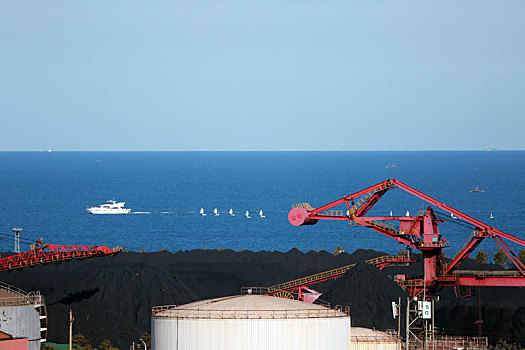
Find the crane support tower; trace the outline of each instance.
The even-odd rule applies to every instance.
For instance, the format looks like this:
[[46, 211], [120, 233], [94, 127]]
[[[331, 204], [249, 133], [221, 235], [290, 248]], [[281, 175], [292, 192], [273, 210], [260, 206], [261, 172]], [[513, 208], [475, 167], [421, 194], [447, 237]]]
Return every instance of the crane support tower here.
[[[499, 230], [469, 216], [395, 179], [388, 179], [382, 182], [317, 208], [305, 203], [293, 205], [288, 217], [291, 224], [297, 226], [316, 224], [320, 220], [340, 220], [348, 222], [350, 225], [366, 227], [385, 235], [421, 252], [424, 269], [424, 279], [400, 279], [396, 281], [410, 296], [425, 300], [431, 300], [440, 286], [453, 286], [457, 288], [476, 286], [525, 286], [525, 266], [509, 246], [509, 241], [525, 247], [525, 241]], [[473, 225], [473, 232], [469, 240], [448, 264], [443, 264], [442, 249], [449, 246], [447, 239], [438, 231], [438, 224], [445, 222], [434, 210], [431, 206], [414, 216], [381, 216], [365, 216], [387, 191], [395, 188], [399, 188], [449, 213], [456, 220], [460, 220]], [[456, 271], [462, 262], [474, 251], [485, 238], [492, 238], [504, 252], [515, 267], [516, 271]]]

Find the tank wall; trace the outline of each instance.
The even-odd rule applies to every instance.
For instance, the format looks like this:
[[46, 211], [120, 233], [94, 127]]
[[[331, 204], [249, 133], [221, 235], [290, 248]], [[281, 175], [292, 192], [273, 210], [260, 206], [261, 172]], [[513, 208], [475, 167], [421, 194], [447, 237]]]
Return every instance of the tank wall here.
[[283, 350], [293, 349], [312, 350], [350, 350], [350, 317], [297, 319], [180, 319], [152, 317], [152, 350], [161, 350], [175, 349], [182, 350], [190, 349], [194, 350], [205, 349], [228, 350], [262, 349]]
[[40, 330], [40, 321], [39, 314], [33, 305], [22, 305], [20, 306], [0, 306], [0, 330], [10, 335], [14, 338], [28, 338], [29, 344], [29, 350], [40, 350], [40, 339], [41, 335]]

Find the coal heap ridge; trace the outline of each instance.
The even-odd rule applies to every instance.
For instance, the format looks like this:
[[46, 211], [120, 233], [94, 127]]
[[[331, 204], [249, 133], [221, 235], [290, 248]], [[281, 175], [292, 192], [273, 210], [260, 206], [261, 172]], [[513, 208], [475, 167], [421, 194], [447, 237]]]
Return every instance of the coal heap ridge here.
[[[406, 294], [393, 281], [393, 275], [399, 273], [414, 275], [421, 274], [421, 264], [407, 267], [389, 267], [382, 271], [364, 262], [369, 259], [385, 255], [387, 253], [370, 250], [357, 250], [351, 254], [345, 253], [336, 256], [325, 251], [303, 253], [295, 248], [287, 252], [212, 250], [199, 250], [190, 251], [141, 253], [129, 252], [116, 255], [91, 259], [56, 262], [24, 269], [0, 272], [0, 280], [27, 291], [40, 291], [45, 297], [48, 313], [48, 341], [60, 343], [67, 343], [69, 322], [68, 310], [72, 308], [75, 318], [74, 333], [82, 333], [96, 346], [104, 339], [109, 339], [119, 348], [126, 348], [144, 332], [150, 332], [151, 308], [156, 305], [184, 304], [193, 301], [238, 294], [243, 286], [268, 286], [351, 264], [358, 263], [341, 278], [316, 284], [310, 287], [323, 293], [321, 298], [331, 303], [350, 306], [353, 326], [383, 329], [395, 328], [390, 304]], [[525, 338], [525, 301], [519, 288], [485, 288], [483, 292], [484, 312], [495, 320], [485, 317], [484, 328], [500, 332], [502, 336], [513, 338]], [[457, 300], [452, 292], [444, 290], [444, 302], [439, 303], [437, 314], [437, 325], [464, 335], [477, 335], [472, 321], [477, 318], [476, 300]]]

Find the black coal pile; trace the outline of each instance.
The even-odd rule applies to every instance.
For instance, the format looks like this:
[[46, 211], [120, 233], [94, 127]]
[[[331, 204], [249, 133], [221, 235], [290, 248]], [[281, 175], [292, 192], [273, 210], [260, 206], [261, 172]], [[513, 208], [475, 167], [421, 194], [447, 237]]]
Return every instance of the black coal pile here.
[[[41, 291], [47, 303], [49, 324], [48, 341], [66, 343], [68, 339], [68, 313], [71, 308], [75, 316], [74, 333], [83, 333], [95, 346], [105, 339], [109, 339], [120, 348], [126, 348], [144, 332], [150, 332], [151, 308], [156, 305], [184, 304], [193, 301], [223, 296], [239, 294], [242, 286], [268, 286], [354, 263], [359, 263], [339, 279], [322, 282], [311, 287], [323, 293], [322, 299], [329, 301], [333, 305], [350, 305], [353, 325], [383, 329], [396, 328], [392, 317], [391, 302], [406, 295], [393, 281], [393, 275], [399, 273], [415, 276], [422, 274], [421, 263], [408, 267], [387, 267], [383, 272], [367, 264], [365, 260], [387, 254], [371, 250], [357, 250], [351, 254], [343, 253], [337, 256], [325, 251], [303, 253], [295, 249], [288, 252], [205, 250], [180, 251], [173, 254], [167, 251], [150, 253], [121, 253], [115, 256], [47, 264], [21, 270], [0, 273], [0, 280], [28, 291]], [[490, 329], [496, 337], [525, 338], [525, 299], [520, 288], [482, 288], [482, 310], [485, 329]], [[478, 318], [477, 298], [462, 300], [456, 299], [453, 289], [443, 291], [443, 301], [438, 304], [437, 325], [457, 334], [476, 335], [478, 331], [473, 322]], [[474, 267], [476, 263], [466, 262]]]
[[[48, 341], [67, 344], [69, 324], [69, 309], [73, 309], [74, 319], [74, 333], [82, 333], [96, 345], [105, 337], [121, 347], [129, 346], [130, 341], [137, 340], [143, 331], [148, 331], [150, 323], [151, 307], [155, 305], [182, 304], [193, 300], [193, 293], [176, 274], [166, 270], [163, 265], [157, 263], [172, 254], [166, 253], [145, 254], [131, 253], [113, 257], [106, 257], [81, 261], [72, 261], [42, 265], [17, 271], [4, 272], [0, 274], [0, 280], [28, 291], [40, 291], [46, 300], [48, 315]], [[152, 257], [152, 261], [148, 263], [147, 255]], [[152, 265], [153, 260], [158, 262]]]
[[398, 298], [406, 299], [407, 294], [385, 274], [378, 269], [371, 265], [361, 262], [334, 282], [331, 289], [324, 297], [332, 305], [345, 305], [350, 307], [352, 322], [352, 326], [381, 329], [397, 329], [397, 321], [393, 318], [391, 302], [398, 302]]

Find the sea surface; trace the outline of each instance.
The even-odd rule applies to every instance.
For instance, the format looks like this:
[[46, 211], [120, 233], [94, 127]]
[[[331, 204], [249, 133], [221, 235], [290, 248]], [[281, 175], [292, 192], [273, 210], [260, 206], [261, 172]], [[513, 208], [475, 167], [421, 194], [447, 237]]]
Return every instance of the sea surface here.
[[[21, 227], [22, 251], [28, 250], [28, 243], [43, 237], [44, 243], [60, 244], [121, 246], [136, 251], [215, 249], [287, 251], [291, 249], [332, 251], [339, 245], [350, 252], [358, 248], [372, 249], [394, 253], [404, 246], [389, 238], [369, 229], [350, 226], [343, 221], [322, 221], [313, 226], [293, 227], [286, 218], [293, 203], [308, 202], [315, 208], [390, 178], [395, 178], [469, 215], [517, 237], [525, 239], [525, 151], [433, 152], [0, 152], [0, 251], [14, 251], [12, 227]], [[398, 188], [388, 192], [375, 206], [369, 215], [399, 216], [425, 209], [428, 204]], [[451, 219], [439, 227], [452, 246], [444, 251], [451, 258], [464, 244], [473, 230], [459, 225]], [[86, 212], [87, 207], [102, 204], [111, 199], [125, 202], [132, 212], [126, 215], [93, 215]], [[492, 255], [498, 248], [494, 241], [486, 239], [481, 246]], [[468, 192], [477, 184], [484, 192]], [[206, 211], [206, 217], [198, 213], [201, 207]], [[228, 215], [230, 208], [234, 210], [235, 216]], [[220, 216], [212, 214], [216, 207]], [[251, 218], [244, 216], [248, 210]], [[394, 164], [395, 168], [385, 167]]]

